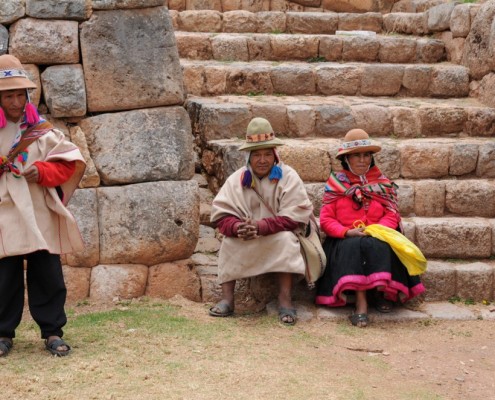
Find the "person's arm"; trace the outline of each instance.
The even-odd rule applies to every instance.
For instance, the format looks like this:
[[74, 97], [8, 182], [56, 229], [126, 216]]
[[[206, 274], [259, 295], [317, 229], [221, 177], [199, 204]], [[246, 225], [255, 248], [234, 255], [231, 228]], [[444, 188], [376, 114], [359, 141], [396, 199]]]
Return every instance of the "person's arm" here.
[[258, 235], [263, 236], [274, 234], [283, 231], [292, 231], [298, 227], [298, 222], [292, 220], [291, 218], [283, 216], [264, 218], [256, 222], [258, 229]]
[[384, 213], [383, 215], [378, 222], [378, 224], [388, 227], [392, 229], [396, 229], [398, 227], [400, 220], [400, 215], [397, 213], [389, 209], [385, 208], [384, 209]]
[[38, 177], [37, 181], [41, 186], [50, 187], [55, 187], [59, 186], [69, 180], [76, 168], [76, 161], [63, 161], [49, 161], [45, 162], [41, 161], [36, 161], [34, 164], [38, 171]]
[[340, 223], [336, 217], [336, 209], [337, 201], [329, 204], [325, 204], [320, 211], [320, 224], [321, 228], [327, 236], [338, 238], [344, 238], [347, 232], [350, 228], [346, 227]]
[[215, 224], [221, 234], [228, 237], [237, 237], [237, 230], [239, 226], [244, 222], [237, 217], [232, 215], [228, 215], [221, 218], [215, 222]]

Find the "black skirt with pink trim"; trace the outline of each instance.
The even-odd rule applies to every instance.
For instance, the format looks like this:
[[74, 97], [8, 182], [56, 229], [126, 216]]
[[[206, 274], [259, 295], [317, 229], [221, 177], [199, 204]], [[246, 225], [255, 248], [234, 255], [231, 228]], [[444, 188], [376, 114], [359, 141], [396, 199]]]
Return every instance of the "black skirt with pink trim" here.
[[397, 302], [404, 302], [424, 292], [425, 289], [418, 276], [411, 276], [388, 244], [375, 238], [367, 236], [339, 239], [327, 237], [323, 245], [327, 258], [327, 266], [324, 274], [317, 283], [316, 304], [331, 306], [341, 306], [355, 301], [355, 291], [375, 289], [384, 294], [385, 299]]

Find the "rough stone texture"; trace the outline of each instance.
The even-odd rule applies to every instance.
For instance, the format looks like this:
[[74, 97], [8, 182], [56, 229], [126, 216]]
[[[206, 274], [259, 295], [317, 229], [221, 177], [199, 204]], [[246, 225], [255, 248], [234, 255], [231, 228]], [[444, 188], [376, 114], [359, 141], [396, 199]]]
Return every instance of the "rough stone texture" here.
[[489, 73], [482, 78], [480, 82], [479, 94], [479, 98], [481, 102], [491, 107], [495, 107], [495, 73]]
[[416, 41], [417, 57], [417, 62], [430, 63], [436, 63], [445, 60], [446, 54], [445, 44], [442, 40], [424, 39], [420, 39]]
[[471, 76], [475, 79], [480, 79], [485, 75], [495, 68], [494, 45], [494, 33], [493, 20], [495, 16], [495, 2], [489, 1], [482, 4], [476, 15], [472, 24], [471, 29], [466, 39], [462, 61], [462, 65], [469, 68]]
[[177, 47], [180, 57], [185, 58], [197, 60], [207, 60], [213, 58], [213, 52], [211, 43], [210, 38], [204, 35], [198, 33], [180, 32], [176, 32]]
[[348, 31], [353, 30], [362, 30], [375, 32], [380, 33], [382, 30], [382, 13], [368, 12], [363, 14], [347, 13], [342, 13], [338, 15], [338, 30]]
[[319, 51], [319, 56], [323, 58], [328, 61], [336, 61], [341, 60], [342, 57], [343, 41], [342, 37], [331, 35], [333, 36], [323, 36], [320, 38]]
[[52, 116], [56, 118], [67, 117], [80, 117], [86, 115], [86, 94], [83, 69], [79, 63], [75, 65], [61, 65], [48, 67], [41, 75], [41, 79], [43, 86], [45, 103], [48, 107]]
[[234, 66], [228, 70], [226, 81], [226, 89], [227, 93], [238, 94], [259, 94], [257, 93], [269, 94], [273, 93], [273, 86], [270, 77], [270, 68], [267, 66], [252, 66], [248, 64], [237, 67]]
[[[184, 101], [184, 93], [181, 69], [170, 16], [166, 7], [157, 7], [147, 9], [115, 11], [95, 11], [90, 20], [81, 24], [81, 46], [89, 111], [111, 111], [179, 104]], [[143, 39], [146, 38], [147, 46], [143, 46]]]
[[421, 179], [430, 178], [439, 178], [448, 175], [449, 165], [449, 148], [445, 146], [432, 146], [430, 141], [415, 141], [406, 142], [398, 145], [401, 152], [401, 176], [405, 178]]
[[212, 10], [189, 10], [180, 12], [178, 22], [179, 26], [179, 30], [190, 32], [202, 31], [203, 32], [222, 32], [222, 15], [220, 12]]
[[67, 296], [66, 300], [67, 304], [73, 304], [86, 299], [89, 295], [90, 284], [91, 268], [80, 268], [63, 265], [63, 271], [64, 279], [67, 290]]
[[0, 25], [0, 55], [3, 55], [7, 53], [8, 49], [9, 32], [8, 32], [7, 28], [2, 25]]
[[38, 65], [33, 64], [24, 64], [23, 67], [29, 79], [36, 84], [37, 88], [30, 91], [30, 97], [31, 101], [34, 105], [38, 106], [40, 102], [42, 89], [40, 73]]
[[430, 8], [428, 11], [428, 17], [427, 26], [429, 32], [435, 32], [442, 31], [450, 29], [450, 25], [451, 15], [455, 7], [455, 3], [446, 3]]
[[424, 218], [415, 218], [416, 230], [416, 243], [423, 252], [426, 257], [449, 258], [486, 258], [490, 256], [492, 248], [491, 237], [491, 229], [490, 225], [486, 220], [474, 218], [436, 218], [432, 219]]
[[476, 171], [476, 175], [479, 177], [490, 178], [495, 178], [495, 142], [489, 142], [479, 147], [478, 163]]
[[95, 189], [77, 189], [74, 193], [68, 206], [69, 211], [74, 215], [83, 239], [85, 247], [81, 252], [66, 254], [66, 261], [68, 265], [80, 267], [93, 267], [99, 264], [100, 249], [99, 242], [99, 233], [97, 207], [97, 197]]
[[297, 66], [277, 66], [272, 69], [271, 77], [274, 93], [277, 93], [289, 95], [296, 95], [301, 93], [308, 94], [314, 94], [316, 90], [315, 76], [311, 67]]
[[489, 300], [493, 298], [493, 281], [494, 271], [493, 266], [480, 262], [469, 264], [461, 264], [456, 267], [457, 273], [457, 295], [461, 298], [467, 299], [469, 298], [475, 301]]
[[390, 12], [395, 1], [396, 0], [322, 0], [321, 7], [327, 10], [338, 12], [350, 12], [361, 13], [371, 11], [375, 12], [378, 11], [385, 13], [386, 12]]
[[415, 194], [414, 185], [413, 181], [395, 181], [399, 188], [397, 189], [398, 195], [399, 211], [402, 217], [406, 217], [414, 214]]
[[400, 89], [404, 72], [404, 66], [386, 65], [368, 65], [363, 68], [363, 74], [361, 84], [361, 95], [380, 96], [392, 96], [398, 93]]
[[449, 163], [449, 175], [462, 175], [472, 173], [476, 168], [478, 157], [478, 151], [479, 145], [474, 143], [454, 143], [451, 148]]
[[89, 18], [92, 12], [92, 0], [26, 0], [26, 14], [33, 18], [50, 19], [67, 19], [84, 20]]
[[11, 0], [9, 1], [4, 1], [0, 2], [0, 24], [8, 25], [12, 23], [25, 16], [25, 0]]
[[408, 63], [415, 62], [416, 58], [416, 41], [412, 39], [404, 38], [398, 38], [393, 40], [387, 39], [380, 40], [380, 44], [378, 56], [380, 62], [385, 63]]
[[469, 33], [471, 26], [471, 15], [470, 10], [471, 6], [468, 4], [458, 4], [453, 10], [451, 15], [450, 24], [450, 30], [452, 33], [453, 37], [461, 37], [465, 38]]
[[465, 68], [461, 66], [452, 66], [444, 68], [435, 68], [431, 75], [431, 81], [430, 90], [432, 96], [439, 97], [466, 97], [469, 93], [469, 71]]
[[356, 124], [350, 108], [346, 106], [340, 106], [323, 105], [315, 107], [316, 115], [316, 132], [318, 136], [339, 138], [340, 139], [351, 129], [355, 128]]
[[[331, 167], [329, 153], [324, 149], [311, 146], [286, 146], [281, 147], [279, 150], [280, 156], [284, 163], [294, 168], [302, 180], [306, 182], [323, 182], [328, 178]], [[318, 160], [317, 164], [313, 160]]]
[[392, 114], [388, 108], [372, 104], [364, 104], [360, 105], [352, 106], [352, 114], [356, 122], [356, 125], [365, 130], [370, 136], [379, 136], [393, 131]]
[[316, 75], [318, 92], [324, 95], [334, 95], [338, 94], [349, 95], [356, 95], [359, 89], [362, 76], [362, 69], [356, 66], [338, 65], [326, 65], [317, 67], [315, 71]]
[[490, 217], [495, 217], [495, 185], [493, 181], [479, 180], [464, 180], [460, 181], [447, 181], [446, 190], [446, 206], [448, 211], [452, 213], [467, 216]]
[[270, 46], [271, 38], [267, 35], [250, 35], [247, 39], [248, 55], [250, 61], [259, 60], [263, 61], [266, 60], [270, 60], [273, 58], [272, 53], [271, 44]]
[[426, 180], [422, 180], [415, 183], [415, 201], [414, 210], [416, 215], [428, 217], [438, 217], [444, 215], [445, 205], [445, 199], [446, 185], [444, 181]]
[[236, 11], [223, 12], [223, 32], [232, 32], [236, 33], [247, 32], [257, 32], [257, 27], [258, 19], [254, 13], [248, 11], [242, 10]]
[[[491, 219], [490, 222], [490, 224], [492, 228], [492, 255], [495, 255], [495, 219]], [[494, 292], [495, 290], [495, 285], [494, 287]]]
[[284, 12], [273, 11], [269, 12], [261, 12], [257, 13], [258, 21], [258, 33], [277, 33], [286, 32], [286, 16]]
[[405, 67], [404, 72], [402, 84], [405, 91], [409, 96], [428, 97], [430, 85], [431, 77], [433, 74], [434, 69], [429, 66], [419, 65], [409, 65]]
[[192, 154], [192, 138], [189, 118], [185, 110], [181, 107], [168, 107], [109, 114], [104, 114], [81, 121], [80, 126], [86, 135], [89, 149], [99, 174], [103, 182], [108, 185], [163, 180], [186, 180], [192, 178], [194, 171], [194, 166]]
[[425, 293], [425, 301], [446, 301], [456, 295], [457, 291], [457, 273], [454, 265], [450, 263], [438, 261], [428, 261], [427, 270], [421, 277], [422, 282], [427, 289]]
[[391, 13], [383, 16], [383, 22], [385, 31], [389, 32], [404, 33], [406, 34], [421, 35], [428, 33], [428, 18], [427, 13]]
[[464, 132], [469, 135], [474, 137], [475, 136], [491, 137], [495, 136], [495, 109], [484, 107], [478, 108], [471, 108], [467, 110], [467, 121], [464, 127]]
[[313, 135], [315, 127], [316, 113], [313, 107], [306, 105], [287, 105], [288, 131], [288, 136], [295, 137], [304, 137]]
[[245, 37], [235, 36], [231, 36], [226, 34], [216, 36], [211, 39], [212, 46], [213, 56], [215, 60], [226, 61], [249, 61], [249, 54], [247, 44], [247, 40]]
[[258, 117], [264, 118], [270, 121], [270, 123], [276, 135], [287, 136], [288, 126], [288, 119], [286, 105], [275, 104], [256, 103], [252, 105], [252, 113]]
[[466, 308], [460, 307], [454, 304], [446, 303], [426, 303], [424, 306], [425, 311], [430, 317], [435, 319], [456, 320], [473, 320], [477, 319], [476, 314], [470, 310]]
[[199, 195], [197, 183], [193, 181], [181, 182], [170, 182], [156, 182], [97, 189], [98, 201], [98, 221], [100, 229], [100, 263], [122, 263], [122, 262], [151, 265], [188, 258], [193, 252], [198, 238], [199, 220]]
[[372, 37], [362, 37], [359, 36], [355, 37], [343, 37], [342, 59], [345, 61], [357, 61], [368, 62], [377, 60], [380, 43]]
[[334, 35], [338, 27], [339, 19], [338, 15], [333, 13], [321, 13], [305, 12], [299, 13], [289, 12], [287, 15], [287, 31], [294, 34], [312, 34], [316, 33]]
[[100, 184], [100, 179], [96, 169], [96, 167], [91, 157], [87, 144], [86, 138], [83, 131], [78, 126], [70, 128], [70, 140], [78, 147], [82, 154], [86, 162], [86, 168], [82, 179], [79, 185], [81, 188], [98, 187]]
[[15, 56], [23, 63], [46, 64], [50, 65], [57, 64], [72, 64], [79, 63], [78, 21], [42, 20], [30, 18], [25, 18], [18, 21], [10, 27], [10, 32], [9, 53]]
[[225, 94], [227, 87], [227, 81], [228, 71], [226, 66], [212, 66], [212, 67], [205, 69], [203, 75], [205, 81], [204, 86], [207, 94], [212, 95], [216, 95]]
[[128, 9], [153, 7], [157, 6], [161, 6], [166, 4], [166, 0], [93, 0], [93, 9], [98, 10]]
[[443, 108], [426, 106], [419, 108], [419, 114], [422, 130], [422, 134], [428, 136], [433, 136], [437, 137], [446, 134], [456, 133], [457, 134], [463, 132], [463, 128], [467, 118], [467, 113], [464, 108], [452, 106]]
[[149, 268], [148, 281], [146, 288], [145, 295], [152, 297], [170, 298], [178, 294], [192, 301], [201, 301], [201, 284], [200, 279], [193, 269], [190, 260], [183, 260], [175, 262], [166, 263], [155, 265]]
[[205, 68], [201, 65], [183, 65], [183, 76], [184, 80], [185, 90], [188, 95], [192, 95], [201, 96], [206, 91], [205, 87]]
[[272, 52], [274, 59], [281, 60], [305, 60], [314, 57], [318, 54], [318, 38], [313, 36], [298, 36], [294, 37], [293, 35], [274, 35], [271, 39]]
[[144, 295], [148, 274], [148, 267], [144, 265], [132, 264], [122, 264], [120, 265], [114, 264], [112, 265], [99, 265], [93, 268], [91, 273], [90, 288], [90, 299], [94, 301], [111, 301], [115, 299], [131, 299]]
[[411, 138], [418, 137], [421, 133], [421, 123], [418, 111], [414, 109], [407, 107], [390, 107], [391, 112], [393, 116], [393, 131], [396, 136], [403, 138]]
[[319, 216], [322, 205], [322, 201], [324, 193], [324, 183], [308, 183], [310, 184], [305, 184], [305, 188], [314, 208], [314, 212], [315, 216]]

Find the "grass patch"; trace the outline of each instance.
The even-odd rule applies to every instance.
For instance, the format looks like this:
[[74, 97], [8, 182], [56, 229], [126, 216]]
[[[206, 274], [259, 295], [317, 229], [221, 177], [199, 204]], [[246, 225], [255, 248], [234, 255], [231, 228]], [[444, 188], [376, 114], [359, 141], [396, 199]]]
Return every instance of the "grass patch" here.
[[312, 57], [306, 60], [309, 63], [316, 63], [325, 62], [327, 61], [325, 57], [318, 56], [316, 57]]

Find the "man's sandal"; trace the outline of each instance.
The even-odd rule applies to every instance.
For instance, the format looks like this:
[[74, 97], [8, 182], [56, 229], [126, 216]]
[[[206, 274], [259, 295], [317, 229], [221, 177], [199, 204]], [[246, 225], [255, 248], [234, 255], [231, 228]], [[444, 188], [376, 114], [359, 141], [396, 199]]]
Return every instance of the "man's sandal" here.
[[[66, 356], [70, 353], [71, 349], [71, 347], [62, 339], [61, 338], [53, 340], [49, 343], [47, 338], [45, 341], [45, 348], [53, 355], [60, 357]], [[63, 347], [61, 346], [66, 346], [66, 350], [58, 350], [58, 347]]]
[[297, 313], [296, 309], [292, 308], [279, 307], [279, 311], [278, 316], [279, 316], [279, 320], [282, 324], [291, 326], [296, 324], [297, 317]]
[[358, 313], [360, 314], [353, 313], [353, 314], [349, 316], [349, 318], [353, 326], [356, 326], [362, 328], [367, 326], [369, 321], [368, 314], [364, 313]]
[[234, 311], [234, 307], [229, 305], [229, 304], [224, 301], [221, 301], [209, 309], [209, 315], [215, 317], [227, 317], [233, 315]]
[[0, 340], [0, 351], [2, 352], [0, 355], [0, 357], [4, 357], [8, 355], [13, 346], [13, 344], [11, 340], [7, 340], [4, 339]]

